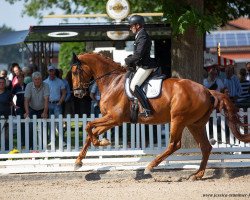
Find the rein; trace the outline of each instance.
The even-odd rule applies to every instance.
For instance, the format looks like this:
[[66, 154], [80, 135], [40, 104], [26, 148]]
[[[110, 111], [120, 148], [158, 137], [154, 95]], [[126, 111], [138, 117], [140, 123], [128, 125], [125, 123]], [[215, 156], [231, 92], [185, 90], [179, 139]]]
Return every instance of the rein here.
[[112, 74], [114, 74], [112, 73], [120, 68], [117, 68], [111, 71], [106, 73], [107, 74], [101, 75], [101, 76], [96, 78], [96, 79], [93, 80], [88, 83], [85, 83], [89, 85], [90, 85], [94, 83], [95, 81], [103, 78]]

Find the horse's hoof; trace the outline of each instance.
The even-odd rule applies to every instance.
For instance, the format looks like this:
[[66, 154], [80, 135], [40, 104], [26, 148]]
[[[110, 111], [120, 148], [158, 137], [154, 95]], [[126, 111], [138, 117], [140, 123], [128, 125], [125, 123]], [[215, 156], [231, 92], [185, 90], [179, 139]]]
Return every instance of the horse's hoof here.
[[74, 167], [74, 171], [78, 170], [79, 169], [82, 167], [82, 163], [75, 163]]
[[148, 175], [152, 174], [152, 170], [148, 168], [147, 167], [144, 171], [145, 176], [146, 175]]
[[192, 182], [192, 181], [196, 181], [197, 179], [198, 178], [194, 175], [192, 176], [190, 176], [188, 180]]
[[194, 181], [201, 180], [201, 177], [200, 177], [196, 175], [191, 175], [186, 179], [189, 181]]
[[100, 146], [106, 146], [111, 145], [110, 141], [108, 139], [104, 138], [100, 141]]

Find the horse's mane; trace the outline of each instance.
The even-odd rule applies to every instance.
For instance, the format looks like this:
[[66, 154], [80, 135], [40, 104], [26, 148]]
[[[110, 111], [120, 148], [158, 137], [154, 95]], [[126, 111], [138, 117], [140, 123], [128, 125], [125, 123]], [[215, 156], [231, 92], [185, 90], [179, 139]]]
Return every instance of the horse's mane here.
[[81, 53], [78, 55], [83, 56], [91, 55], [96, 56], [102, 59], [112, 65], [116, 67], [118, 67], [122, 70], [120, 71], [124, 71], [124, 68], [121, 66], [122, 65], [116, 62], [111, 58], [101, 53], [91, 52], [87, 52], [89, 53]]

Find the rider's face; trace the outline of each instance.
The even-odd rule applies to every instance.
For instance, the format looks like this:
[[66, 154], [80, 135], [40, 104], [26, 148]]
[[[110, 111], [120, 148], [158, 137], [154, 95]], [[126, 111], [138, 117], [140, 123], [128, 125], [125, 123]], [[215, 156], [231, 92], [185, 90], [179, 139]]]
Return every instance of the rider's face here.
[[137, 30], [137, 25], [135, 24], [130, 26], [130, 30], [131, 30], [133, 34], [136, 34]]

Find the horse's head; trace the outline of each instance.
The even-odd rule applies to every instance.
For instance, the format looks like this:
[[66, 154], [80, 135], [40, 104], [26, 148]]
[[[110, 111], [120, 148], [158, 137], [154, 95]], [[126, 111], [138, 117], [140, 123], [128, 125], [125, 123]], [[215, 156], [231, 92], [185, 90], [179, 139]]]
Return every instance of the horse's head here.
[[90, 68], [83, 62], [77, 57], [75, 53], [73, 53], [73, 56], [71, 62], [72, 81], [74, 96], [79, 97], [77, 98], [82, 98], [86, 95], [88, 94], [88, 89], [91, 76]]

